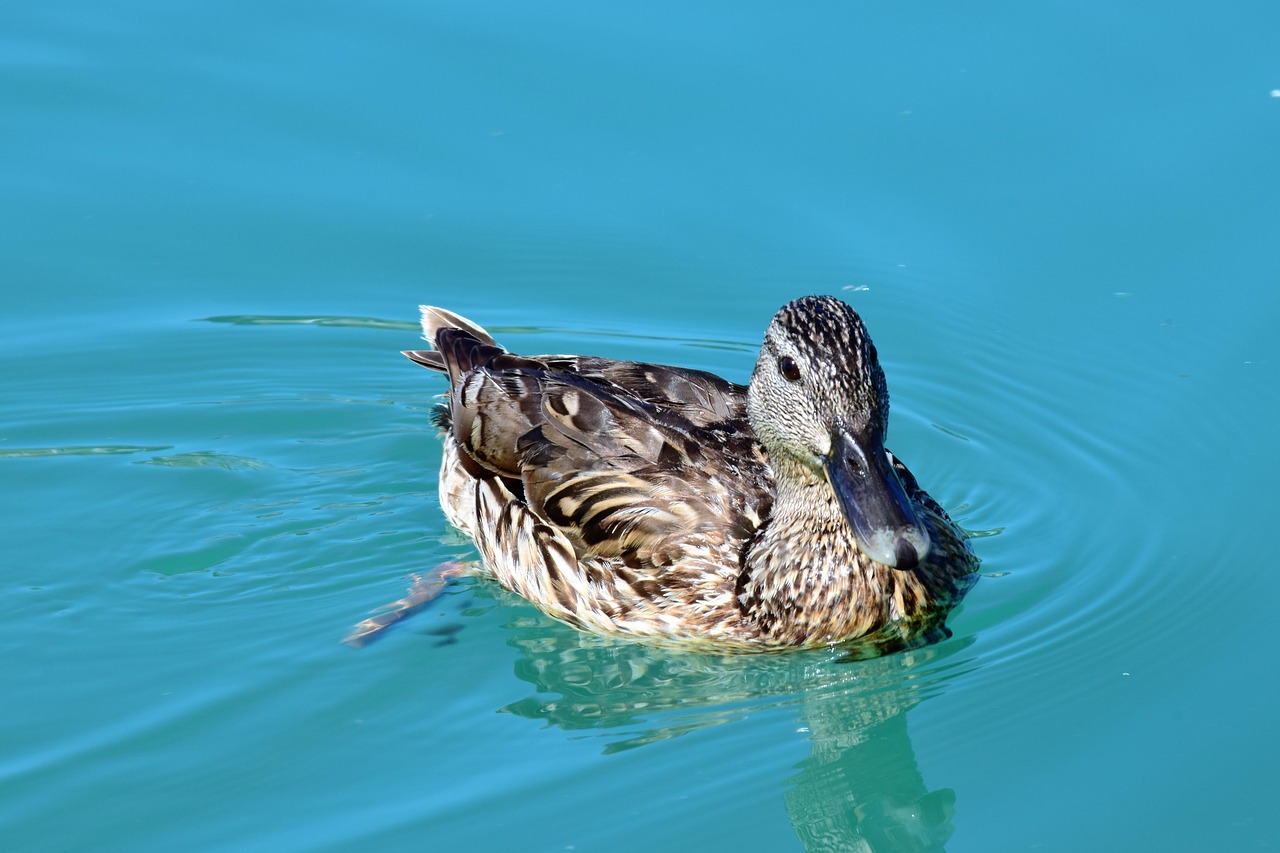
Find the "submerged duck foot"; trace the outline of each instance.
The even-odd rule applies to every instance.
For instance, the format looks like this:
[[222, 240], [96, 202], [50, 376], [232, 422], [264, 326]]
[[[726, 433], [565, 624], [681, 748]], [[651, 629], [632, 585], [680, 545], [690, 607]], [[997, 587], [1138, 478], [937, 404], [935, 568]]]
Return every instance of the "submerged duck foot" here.
[[411, 574], [411, 584], [406, 595], [402, 598], [378, 608], [380, 612], [356, 625], [342, 643], [354, 648], [362, 648], [382, 636], [390, 627], [420, 611], [441, 595], [451, 579], [468, 574], [470, 565], [457, 561], [447, 561], [421, 575]]

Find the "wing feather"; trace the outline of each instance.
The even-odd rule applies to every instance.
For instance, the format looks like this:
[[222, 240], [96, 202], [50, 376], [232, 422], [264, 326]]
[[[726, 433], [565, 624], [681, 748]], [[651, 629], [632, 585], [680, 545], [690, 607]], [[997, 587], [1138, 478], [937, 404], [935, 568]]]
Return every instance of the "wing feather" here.
[[[576, 356], [521, 357], [507, 353], [481, 330], [455, 316], [428, 316], [424, 309], [424, 326], [434, 332], [435, 353], [408, 353], [417, 363], [449, 373], [449, 423], [461, 453], [496, 476], [537, 523], [571, 546], [576, 559], [616, 558], [637, 573], [638, 589], [672, 567], [690, 547], [719, 547], [731, 539], [745, 541], [758, 525], [771, 485], [767, 463], [746, 422], [744, 389], [709, 373], [672, 367]], [[705, 470], [716, 464], [734, 472], [737, 488], [731, 490]], [[515, 553], [528, 553], [532, 532], [521, 542], [509, 542]], [[476, 517], [482, 527], [500, 520]]]

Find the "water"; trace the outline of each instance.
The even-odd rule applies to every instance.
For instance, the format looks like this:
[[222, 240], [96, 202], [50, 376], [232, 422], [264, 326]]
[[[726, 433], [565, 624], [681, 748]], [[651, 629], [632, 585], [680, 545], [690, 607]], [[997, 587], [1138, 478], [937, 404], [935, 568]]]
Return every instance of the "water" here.
[[[1276, 679], [1270, 611], [1280, 586], [1268, 563], [1277, 391], [1274, 326], [1280, 281], [1280, 8], [1271, 3], [887, 5], [374, 3], [9, 4], [0, 14], [0, 263], [6, 306], [0, 321], [0, 511], [4, 520], [0, 837], [10, 850], [276, 849], [797, 850], [1251, 849], [1273, 847]], [[765, 322], [781, 303], [806, 292], [837, 293], [863, 313], [884, 360], [894, 406], [889, 444], [975, 539], [985, 575], [950, 621], [955, 636], [928, 649], [852, 664], [829, 652], [747, 658], [683, 655], [579, 635], [486, 584], [467, 580], [381, 642], [357, 652], [338, 643], [352, 624], [402, 592], [408, 574], [470, 552], [442, 521], [433, 483], [440, 448], [425, 417], [440, 383], [396, 354], [416, 344], [416, 304], [437, 302], [478, 320], [516, 351], [577, 351], [690, 365], [745, 381]]]

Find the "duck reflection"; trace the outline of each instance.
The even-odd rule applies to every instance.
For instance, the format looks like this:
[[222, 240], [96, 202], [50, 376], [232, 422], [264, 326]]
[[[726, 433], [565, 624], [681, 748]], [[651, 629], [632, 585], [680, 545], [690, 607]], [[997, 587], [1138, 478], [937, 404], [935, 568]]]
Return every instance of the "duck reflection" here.
[[812, 749], [784, 796], [789, 817], [806, 851], [940, 851], [953, 832], [951, 821], [955, 808], [955, 792], [947, 787], [930, 792], [918, 768], [907, 729], [905, 716], [900, 710], [858, 731], [830, 713], [844, 703], [834, 698], [820, 714], [809, 714]]
[[604, 752], [618, 752], [736, 719], [745, 708], [794, 706], [807, 725], [811, 748], [784, 795], [786, 809], [800, 840], [807, 851], [940, 851], [951, 834], [956, 795], [949, 789], [929, 790], [917, 766], [906, 722], [906, 711], [939, 690], [947, 671], [961, 664], [954, 656], [968, 644], [954, 641], [867, 660], [825, 652], [723, 657], [664, 652], [653, 647], [596, 637], [533, 618], [514, 623], [510, 643], [521, 652], [514, 669], [518, 677], [534, 686], [537, 692], [501, 710], [569, 730], [615, 730]]

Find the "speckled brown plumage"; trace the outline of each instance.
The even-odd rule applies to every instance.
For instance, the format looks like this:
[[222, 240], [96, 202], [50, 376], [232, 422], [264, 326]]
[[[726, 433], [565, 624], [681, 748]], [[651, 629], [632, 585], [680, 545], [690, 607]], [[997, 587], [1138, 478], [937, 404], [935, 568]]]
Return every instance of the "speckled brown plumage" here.
[[441, 309], [423, 307], [423, 332], [436, 350], [406, 352], [413, 361], [448, 375], [450, 387], [437, 421], [445, 434], [440, 498], [449, 521], [474, 539], [486, 572], [554, 617], [585, 629], [740, 651], [861, 642], [883, 649], [899, 648], [940, 629], [945, 615], [971, 584], [977, 564], [961, 533], [902, 464], [882, 447], [889, 405], [884, 376], [862, 321], [846, 304], [829, 297], [804, 297], [785, 306], [771, 321], [749, 387], [697, 370], [579, 356], [519, 356], [507, 352], [476, 324]]

